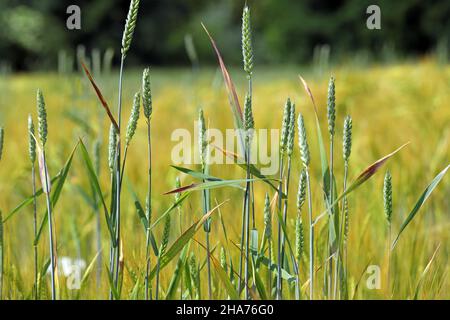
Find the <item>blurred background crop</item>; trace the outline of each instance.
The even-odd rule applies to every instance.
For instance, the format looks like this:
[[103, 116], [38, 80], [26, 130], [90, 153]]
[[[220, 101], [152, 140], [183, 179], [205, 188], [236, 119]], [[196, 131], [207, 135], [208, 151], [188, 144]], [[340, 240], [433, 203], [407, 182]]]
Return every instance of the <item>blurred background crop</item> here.
[[[248, 2], [252, 10], [256, 64], [308, 63], [329, 55], [332, 62], [339, 62], [357, 59], [361, 61], [390, 61], [437, 53], [440, 60], [446, 60], [449, 47], [450, 23], [450, 2], [445, 0], [420, 1], [416, 0], [403, 1], [339, 0], [332, 1], [316, 0], [254, 0]], [[85, 51], [88, 57], [93, 50], [110, 48], [116, 52], [113, 62], [117, 62], [122, 31], [129, 2], [125, 0], [42, 0], [38, 1], [14, 0], [1, 0], [0, 5], [0, 64], [10, 70], [56, 70], [59, 56], [61, 61], [64, 54], [74, 63], [77, 51], [79, 55]], [[214, 63], [214, 57], [211, 53], [209, 43], [199, 23], [204, 22], [218, 40], [228, 63], [238, 64], [240, 60], [239, 41], [240, 18], [244, 1], [230, 0], [144, 0], [141, 5], [140, 21], [137, 26], [135, 43], [128, 59], [128, 65], [162, 65], [179, 66], [190, 64], [186, 51], [186, 39], [192, 39], [200, 61], [204, 63]], [[371, 3], [381, 7], [381, 30], [370, 30], [366, 28], [366, 9]], [[66, 29], [67, 7], [74, 4], [81, 8], [81, 30], [70, 30]]]

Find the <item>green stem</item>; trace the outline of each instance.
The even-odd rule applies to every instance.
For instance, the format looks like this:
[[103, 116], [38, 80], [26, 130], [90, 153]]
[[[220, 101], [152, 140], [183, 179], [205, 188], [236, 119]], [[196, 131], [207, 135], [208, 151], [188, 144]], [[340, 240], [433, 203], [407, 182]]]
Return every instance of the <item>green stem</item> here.
[[312, 215], [312, 201], [309, 171], [307, 167], [306, 170], [307, 183], [308, 199], [308, 210], [310, 230], [309, 253], [310, 259], [309, 272], [310, 282], [309, 280], [310, 290], [310, 300], [314, 300], [314, 243], [314, 227]]
[[[33, 223], [34, 239], [36, 239], [37, 235], [37, 212], [36, 191], [36, 185], [35, 168], [35, 164], [33, 161], [32, 166], [32, 181], [33, 203]], [[35, 280], [34, 289], [34, 294], [35, 300], [38, 300], [39, 289], [38, 286], [38, 254], [37, 245], [33, 240], [34, 260], [34, 276]]]
[[[342, 216], [340, 220], [340, 226], [338, 234], [337, 245], [338, 243], [337, 252], [337, 262], [335, 268], [334, 293], [333, 295], [335, 300], [337, 297], [337, 291], [338, 285], [340, 288], [340, 282], [339, 284], [340, 278], [341, 266], [342, 262], [340, 258], [340, 254], [341, 242], [344, 237], [343, 234], [346, 221], [345, 209], [344, 204], [345, 206], [346, 197], [343, 197], [342, 204], [343, 204], [342, 209]], [[349, 162], [345, 161], [344, 166], [344, 173], [343, 192], [345, 193], [346, 190], [348, 170], [348, 163]], [[343, 247], [344, 254], [346, 253], [345, 240], [342, 245]]]
[[[333, 202], [333, 152], [334, 147], [333, 134], [330, 137], [330, 157], [329, 180], [329, 199], [330, 213], [328, 223], [334, 223], [334, 207], [332, 206]], [[331, 257], [332, 249], [331, 243], [329, 241], [328, 252], [329, 265], [328, 274], [328, 284], [327, 295], [331, 295], [332, 284], [333, 274], [333, 258]], [[331, 237], [331, 235], [328, 236]]]
[[119, 267], [120, 251], [120, 243], [121, 211], [120, 207], [121, 203], [120, 194], [121, 196], [121, 174], [120, 170], [121, 166], [121, 122], [122, 100], [122, 88], [123, 76], [124, 62], [125, 58], [122, 54], [121, 60], [119, 76], [118, 99], [118, 109], [117, 113], [118, 121], [118, 135], [116, 153], [116, 238], [115, 259], [114, 280], [114, 284], [118, 290]]
[[[277, 266], [277, 272], [278, 270], [277, 279], [277, 300], [281, 300], [282, 298], [282, 291], [281, 287], [282, 283], [281, 272], [282, 265], [281, 264], [281, 240], [282, 232], [281, 221], [278, 221], [278, 235], [277, 258], [278, 261]], [[283, 152], [280, 156], [280, 174], [279, 179], [280, 179], [278, 191], [278, 207], [277, 209], [279, 214], [281, 214], [282, 197], [283, 177], [283, 169], [284, 171], [283, 164], [284, 159], [283, 154]]]
[[[245, 222], [246, 227], [245, 244], [246, 244], [245, 253], [245, 299], [248, 300], [249, 298], [249, 287], [248, 283], [249, 277], [249, 249], [250, 217], [250, 183], [251, 182], [247, 181], [246, 186], [246, 196], [247, 198], [245, 210], [246, 224]], [[248, 144], [246, 149], [247, 157], [246, 155], [247, 168], [247, 180], [251, 179], [250, 178], [250, 147]]]
[[151, 202], [151, 193], [152, 167], [151, 154], [152, 156], [151, 149], [151, 132], [150, 119], [147, 119], [147, 125], [148, 159], [149, 166], [148, 173], [148, 187], [147, 192], [148, 206], [146, 214], [147, 221], [146, 240], [146, 264], [145, 287], [145, 300], [151, 300], [152, 298], [151, 285], [149, 279], [149, 275], [151, 266], [150, 245], [150, 241], [151, 209], [152, 211]]
[[[52, 300], [56, 300], [56, 296], [55, 275], [56, 265], [54, 247], [53, 223], [52, 218], [52, 209], [50, 197], [50, 194], [46, 192], [46, 200], [48, 217], [49, 235], [49, 246], [51, 265], [50, 263], [51, 269], [51, 282]], [[47, 179], [48, 175], [47, 167], [46, 162], [46, 156], [45, 151], [43, 151], [45, 178], [43, 179]], [[45, 187], [47, 190], [47, 181], [45, 181]]]

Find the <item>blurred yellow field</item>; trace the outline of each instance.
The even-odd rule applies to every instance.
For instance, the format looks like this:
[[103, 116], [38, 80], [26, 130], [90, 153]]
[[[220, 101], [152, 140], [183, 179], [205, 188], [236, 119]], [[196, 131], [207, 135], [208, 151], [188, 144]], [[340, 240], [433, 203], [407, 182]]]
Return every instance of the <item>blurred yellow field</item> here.
[[[300, 67], [256, 68], [253, 73], [253, 109], [256, 128], [280, 128], [285, 98], [290, 97], [305, 120], [311, 155], [311, 183], [313, 198], [313, 215], [318, 216], [324, 209], [320, 161], [313, 107], [298, 78], [299, 73], [306, 79], [316, 100], [323, 132], [326, 138], [326, 100], [328, 78], [332, 74], [336, 79], [336, 117], [335, 172], [338, 193], [343, 189], [342, 133], [344, 117], [348, 114], [353, 118], [353, 142], [349, 173], [350, 181], [367, 166], [407, 142], [411, 143], [393, 157], [371, 180], [349, 195], [348, 292], [350, 299], [449, 299], [450, 283], [448, 278], [450, 190], [449, 177], [445, 177], [402, 235], [392, 254], [391, 275], [392, 291], [387, 286], [388, 252], [387, 228], [383, 207], [383, 176], [387, 169], [391, 171], [393, 184], [392, 234], [396, 235], [400, 226], [430, 181], [449, 164], [450, 156], [450, 67], [436, 64], [432, 59], [413, 63], [359, 67], [351, 65], [341, 65], [321, 73]], [[28, 145], [27, 114], [36, 115], [36, 89], [41, 88], [45, 97], [48, 115], [48, 141], [46, 146], [50, 177], [56, 175], [81, 137], [92, 156], [93, 141], [100, 139], [100, 183], [108, 206], [110, 201], [110, 176], [108, 166], [108, 143], [109, 121], [85, 75], [80, 73], [71, 75], [45, 74], [19, 74], [0, 78], [0, 124], [5, 130], [4, 146], [0, 167], [0, 206], [4, 218], [24, 199], [32, 193]], [[153, 220], [157, 219], [174, 201], [173, 195], [162, 195], [175, 187], [175, 177], [180, 176], [182, 186], [197, 180], [172, 168], [171, 151], [177, 142], [171, 141], [171, 132], [180, 127], [193, 132], [199, 107], [203, 108], [208, 126], [221, 129], [233, 128], [233, 120], [220, 71], [207, 68], [196, 73], [189, 69], [154, 69], [150, 68], [153, 100], [152, 128]], [[129, 148], [122, 195], [122, 241], [124, 266], [121, 299], [142, 298], [145, 267], [145, 233], [135, 207], [132, 192], [136, 192], [141, 202], [145, 203], [147, 183], [147, 144], [145, 118], [141, 115], [135, 136]], [[58, 257], [82, 258], [88, 266], [96, 256], [96, 214], [92, 207], [92, 192], [81, 155], [77, 150], [59, 201], [53, 209]], [[9, 299], [31, 298], [34, 278], [32, 204], [16, 213], [4, 223], [4, 298]], [[219, 208], [227, 233], [226, 239], [218, 211], [212, 215], [211, 247], [213, 256], [219, 261], [221, 248], [232, 255], [233, 265], [237, 269], [243, 191], [233, 188], [210, 189], [213, 205], [229, 200]], [[60, 276], [60, 298], [105, 299], [109, 291], [106, 267], [109, 255], [108, 230], [100, 211], [103, 264], [100, 283], [96, 283], [96, 264], [88, 272], [80, 290], [69, 290], [64, 276]], [[180, 228], [185, 230], [202, 216], [201, 192], [194, 192], [182, 206], [180, 212], [172, 211], [169, 246], [180, 236]], [[301, 163], [296, 136], [293, 161], [287, 228], [291, 243], [295, 242], [295, 203]], [[324, 219], [316, 226], [316, 296], [322, 299], [323, 267], [328, 228]], [[123, 122], [127, 122], [131, 109], [133, 94], [141, 89], [141, 72], [137, 70], [124, 73]], [[264, 227], [264, 193], [274, 194], [274, 190], [258, 180], [255, 184], [255, 221], [261, 238]], [[94, 78], [114, 111], [117, 103], [117, 72], [110, 75], [99, 75]], [[212, 165], [210, 175], [226, 179], [245, 179], [245, 171], [233, 165]], [[195, 236], [189, 247], [201, 268], [205, 268], [204, 232], [202, 228]], [[178, 259], [174, 258], [161, 272], [161, 297], [166, 295]], [[308, 264], [306, 254], [299, 266], [302, 298], [308, 293]], [[245, 75], [239, 70], [230, 70], [242, 104], [246, 86]], [[214, 299], [226, 299], [228, 294], [221, 278], [213, 273], [213, 295]], [[38, 248], [40, 267], [48, 260], [47, 232], [43, 232]], [[381, 274], [380, 288], [370, 288], [371, 269], [367, 266], [379, 266]], [[45, 198], [38, 198], [38, 223], [45, 215]], [[201, 271], [201, 298], [207, 298], [206, 272]], [[175, 296], [191, 299], [183, 280]], [[44, 278], [41, 298], [50, 297], [48, 279]], [[153, 230], [158, 243], [163, 230], [162, 222]], [[294, 299], [293, 289], [285, 290], [284, 299]], [[308, 221], [304, 210], [303, 221]]]

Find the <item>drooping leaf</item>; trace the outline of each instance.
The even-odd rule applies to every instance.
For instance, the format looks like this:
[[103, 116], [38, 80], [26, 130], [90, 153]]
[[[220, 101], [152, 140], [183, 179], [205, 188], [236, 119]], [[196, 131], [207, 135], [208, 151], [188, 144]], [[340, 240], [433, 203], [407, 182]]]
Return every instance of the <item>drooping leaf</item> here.
[[[58, 174], [60, 178], [58, 179], [54, 189], [51, 195], [51, 200], [52, 208], [55, 208], [61, 194], [62, 190], [67, 178], [72, 162], [74, 154], [78, 146], [78, 142], [73, 149], [63, 168], [61, 170], [59, 174]], [[36, 235], [34, 242], [34, 246], [38, 243], [43, 230], [47, 223], [48, 219], [47, 209], [46, 209]]]
[[[240, 157], [236, 153], [225, 150], [217, 146], [213, 145], [214, 147], [220, 151], [227, 157], [228, 157], [234, 161], [234, 163], [247, 172], [247, 165], [245, 161]], [[250, 174], [260, 179], [265, 182], [273, 189], [277, 192], [278, 192], [278, 187], [275, 186], [267, 176], [263, 175], [259, 169], [253, 164], [249, 163], [249, 168]], [[283, 192], [282, 196], [284, 199], [286, 197], [284, 193]]]
[[187, 168], [180, 167], [178, 166], [172, 165], [170, 166], [179, 171], [189, 175], [193, 177], [201, 180], [212, 181], [222, 181], [222, 179], [205, 174], [201, 172], [192, 170]]
[[314, 110], [316, 126], [317, 135], [319, 146], [319, 150], [321, 162], [322, 176], [324, 176], [328, 167], [327, 158], [322, 132], [318, 115], [318, 112], [316, 104], [314, 98], [310, 89], [308, 85], [304, 79], [299, 75], [299, 78], [302, 83], [305, 90], [310, 98], [311, 99]]
[[[359, 187], [369, 179], [381, 168], [383, 164], [402, 149], [410, 143], [408, 142], [389, 154], [376, 161], [365, 169], [364, 169], [350, 185], [345, 192], [341, 193], [334, 201], [331, 205], [332, 206], [336, 205], [341, 199], [349, 194], [355, 190]], [[328, 211], [328, 207], [325, 211], [315, 218], [314, 223], [315, 225]]]
[[235, 129], [237, 129], [240, 141], [240, 145], [243, 150], [245, 145], [245, 141], [243, 133], [243, 115], [236, 90], [230, 75], [224, 63], [223, 59], [217, 46], [214, 40], [209, 32], [202, 22], [202, 26], [208, 36], [211, 43], [218, 59], [219, 64], [227, 91], [230, 105], [232, 111]]
[[214, 181], [210, 181], [199, 183], [193, 183], [189, 185], [174, 189], [163, 194], [165, 195], [179, 193], [187, 191], [198, 191], [202, 190], [219, 188], [224, 187], [233, 187], [241, 189], [245, 189], [241, 185], [242, 183], [260, 180], [258, 179], [237, 179], [235, 180], [226, 180]]
[[439, 173], [431, 182], [425, 189], [421, 196], [419, 198], [414, 207], [409, 214], [401, 226], [397, 236], [392, 245], [392, 248], [394, 248], [398, 241], [401, 234], [409, 224], [415, 216], [421, 207], [422, 207], [433, 191], [442, 179], [450, 167], [449, 165]]
[[106, 100], [102, 94], [100, 90], [96, 84], [91, 74], [86, 66], [82, 60], [81, 64], [87, 76], [97, 95], [110, 120], [111, 122], [114, 126], [118, 133], [119, 131], [120, 133], [119, 127], [111, 112]]
[[113, 227], [110, 216], [100, 186], [92, 161], [86, 148], [82, 140], [80, 139], [80, 147], [83, 159], [85, 164], [89, 179], [97, 195], [101, 201], [102, 206], [104, 211], [104, 214], [108, 229], [110, 234], [110, 238], [113, 243], [113, 246], [116, 246], [116, 239]]
[[183, 265], [186, 263], [186, 259], [187, 253], [189, 249], [189, 244], [183, 248], [183, 249], [178, 260], [177, 264], [170, 282], [169, 285], [165, 299], [170, 300], [174, 299], [174, 297], [181, 279]]

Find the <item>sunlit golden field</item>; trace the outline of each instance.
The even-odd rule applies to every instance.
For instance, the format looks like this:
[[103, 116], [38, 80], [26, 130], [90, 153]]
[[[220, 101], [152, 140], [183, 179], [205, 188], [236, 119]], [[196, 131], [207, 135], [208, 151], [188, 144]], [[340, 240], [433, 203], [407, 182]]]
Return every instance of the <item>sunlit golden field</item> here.
[[[383, 176], [387, 169], [391, 170], [393, 182], [393, 216], [392, 231], [395, 236], [400, 226], [428, 184], [450, 161], [450, 66], [437, 65], [433, 60], [425, 60], [395, 65], [358, 67], [351, 65], [337, 66], [320, 74], [313, 69], [294, 66], [255, 69], [253, 77], [253, 106], [256, 128], [280, 128], [285, 99], [290, 96], [305, 119], [311, 153], [313, 207], [314, 217], [324, 211], [320, 160], [312, 104], [298, 79], [298, 73], [306, 79], [316, 100], [328, 153], [328, 137], [326, 133], [326, 99], [328, 79], [332, 73], [336, 79], [336, 107], [335, 174], [340, 194], [343, 180], [342, 133], [344, 117], [349, 113], [353, 119], [353, 143], [349, 175], [350, 181], [367, 166], [408, 141], [409, 145], [393, 157], [373, 178], [349, 195], [348, 288], [350, 299], [450, 299], [449, 267], [450, 245], [450, 178], [446, 176], [402, 235], [392, 254], [391, 276], [392, 290], [387, 287], [388, 246], [386, 220], [383, 210]], [[31, 175], [28, 151], [27, 117], [29, 113], [36, 117], [36, 88], [42, 88], [45, 97], [48, 115], [48, 141], [46, 146], [50, 176], [56, 175], [81, 136], [91, 153], [94, 139], [101, 138], [101, 186], [108, 204], [110, 200], [110, 179], [107, 158], [109, 121], [85, 75], [78, 73], [71, 75], [45, 74], [26, 74], [8, 75], [0, 77], [0, 124], [5, 130], [3, 155], [0, 164], [0, 207], [4, 218], [25, 198], [31, 195]], [[153, 220], [173, 204], [174, 196], [162, 194], [174, 188], [175, 176], [180, 176], [183, 186], [196, 180], [171, 168], [172, 133], [177, 127], [193, 131], [199, 107], [203, 108], [209, 128], [233, 128], [233, 121], [220, 70], [202, 69], [197, 74], [188, 69], [156, 69], [151, 69], [153, 101], [152, 128], [153, 160]], [[143, 283], [145, 264], [145, 233], [136, 211], [130, 191], [134, 190], [144, 204], [147, 185], [147, 148], [145, 119], [141, 116], [136, 134], [128, 153], [122, 197], [122, 233], [124, 272], [121, 299], [143, 298]], [[77, 149], [68, 178], [54, 212], [59, 256], [80, 257], [89, 265], [96, 254], [95, 226], [96, 215], [89, 203], [92, 194], [81, 155]], [[4, 223], [4, 299], [31, 299], [33, 280], [33, 245], [32, 204], [19, 211]], [[219, 208], [229, 238], [227, 243], [217, 211], [212, 216], [211, 246], [215, 258], [220, 260], [220, 247], [233, 257], [233, 264], [237, 269], [243, 191], [233, 188], [211, 189], [213, 204], [229, 200]], [[110, 291], [106, 271], [109, 253], [109, 240], [103, 213], [99, 212], [102, 225], [102, 276], [100, 284], [96, 284], [96, 265], [88, 275], [80, 290], [68, 290], [63, 276], [58, 280], [62, 299], [107, 299]], [[194, 192], [182, 205], [180, 219], [176, 210], [171, 212], [172, 218], [169, 246], [180, 236], [179, 220], [183, 231], [202, 216], [201, 192]], [[323, 270], [327, 232], [326, 219], [321, 219], [315, 232], [316, 256], [315, 298], [322, 298]], [[295, 206], [298, 180], [301, 164], [297, 142], [294, 152], [287, 229], [294, 244]], [[141, 70], [127, 71], [124, 76], [123, 121], [128, 121], [133, 94], [141, 89]], [[201, 266], [201, 298], [207, 298], [205, 263], [206, 251], [199, 243], [204, 244], [205, 233], [200, 228], [189, 248]], [[110, 75], [95, 76], [96, 81], [115, 113], [117, 101], [117, 71]], [[261, 239], [263, 227], [264, 194], [269, 191], [271, 198], [275, 191], [259, 180], [255, 185], [255, 203], [256, 223]], [[216, 177], [245, 179], [245, 171], [233, 165], [212, 165], [210, 174]], [[368, 265], [379, 265], [381, 272], [381, 289], [369, 289], [366, 284], [369, 274], [365, 272]], [[177, 262], [177, 257], [161, 272], [161, 297], [165, 296]], [[246, 89], [245, 75], [239, 69], [230, 69], [241, 103]], [[303, 299], [308, 293], [308, 263], [307, 253], [299, 266]], [[213, 298], [226, 300], [227, 292], [217, 273], [213, 271]], [[39, 267], [48, 259], [47, 228], [39, 242]], [[39, 223], [45, 212], [45, 200], [42, 195], [38, 200]], [[49, 275], [40, 298], [49, 298]], [[163, 227], [163, 222], [155, 228], [155, 237], [159, 242]], [[294, 298], [293, 293], [285, 288], [284, 299]], [[83, 122], [73, 120], [73, 115], [78, 115]], [[273, 230], [276, 235], [276, 219], [274, 215]], [[307, 221], [306, 211], [302, 211], [303, 221]], [[266, 267], [260, 272], [266, 280]], [[191, 298], [185, 290], [183, 298]], [[306, 227], [305, 248], [308, 241]], [[153, 266], [156, 260], [152, 250]], [[179, 287], [176, 298], [182, 293]]]

